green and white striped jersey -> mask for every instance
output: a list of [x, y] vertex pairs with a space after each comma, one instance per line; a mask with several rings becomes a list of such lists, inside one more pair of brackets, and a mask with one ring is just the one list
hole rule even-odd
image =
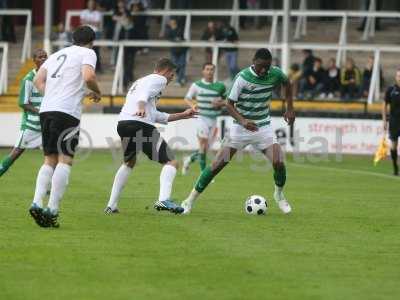
[[239, 73], [235, 78], [232, 86], [228, 95], [228, 99], [235, 102], [235, 106], [238, 111], [243, 117], [256, 123], [258, 127], [268, 126], [271, 122], [270, 109], [270, 104], [272, 96], [272, 92], [275, 88], [288, 80], [288, 78], [279, 67], [272, 66], [265, 76], [261, 77], [257, 75], [251, 67], [246, 68], [239, 72]]
[[211, 83], [202, 79], [193, 83], [186, 94], [185, 99], [191, 100], [196, 99], [200, 116], [203, 116], [214, 119], [221, 115], [222, 110], [221, 108], [217, 109], [213, 107], [212, 102], [216, 99], [224, 99], [226, 96], [226, 90], [225, 85], [221, 82], [215, 82]]
[[[42, 101], [43, 97], [36, 88], [33, 83], [34, 78], [37, 70], [33, 69], [23, 78], [20, 85], [19, 105], [22, 109], [24, 104], [31, 104], [35, 107], [39, 109]], [[35, 113], [26, 111], [24, 110], [22, 118], [21, 126], [21, 130], [29, 129], [35, 131], [40, 132], [41, 130], [39, 115]]]

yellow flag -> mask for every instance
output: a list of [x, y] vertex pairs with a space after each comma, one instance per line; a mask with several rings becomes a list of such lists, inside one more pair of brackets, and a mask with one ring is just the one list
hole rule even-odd
[[388, 151], [389, 147], [385, 137], [383, 137], [380, 142], [377, 150], [375, 154], [374, 161], [374, 165], [376, 166], [379, 161], [385, 158], [386, 158]]

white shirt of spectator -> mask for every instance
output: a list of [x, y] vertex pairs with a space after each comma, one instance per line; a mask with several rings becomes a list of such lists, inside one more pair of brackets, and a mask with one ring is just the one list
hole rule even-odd
[[57, 111], [66, 113], [78, 119], [81, 117], [82, 103], [85, 93], [85, 84], [82, 75], [82, 65], [91, 65], [95, 70], [97, 58], [94, 50], [74, 45], [62, 49], [49, 56], [49, 57], [41, 67], [47, 70], [46, 83], [44, 97], [41, 105], [40, 112]]
[[[161, 95], [162, 91], [167, 86], [167, 79], [163, 76], [156, 74], [150, 74], [135, 81], [129, 90], [126, 97], [126, 101], [119, 116], [119, 120], [131, 120], [143, 122], [152, 125], [155, 123], [167, 124], [168, 120], [169, 114], [158, 111], [156, 105]], [[145, 117], [136, 116], [138, 109], [138, 102], [145, 102]]]
[[96, 32], [100, 31], [100, 28], [93, 24], [101, 24], [102, 20], [102, 15], [100, 11], [86, 9], [82, 11], [80, 15], [80, 20], [82, 25], [87, 25], [89, 26]]

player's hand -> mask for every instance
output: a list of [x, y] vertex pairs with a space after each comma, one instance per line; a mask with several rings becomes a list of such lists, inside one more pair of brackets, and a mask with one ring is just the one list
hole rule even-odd
[[146, 113], [145, 108], [139, 108], [137, 112], [136, 111], [135, 115], [140, 117], [142, 118], [146, 117]]
[[182, 114], [183, 118], [181, 119], [184, 119], [195, 118], [198, 113], [198, 112], [197, 108], [188, 108], [190, 109], [186, 109]]
[[94, 92], [90, 92], [88, 95], [91, 100], [96, 103], [100, 102], [101, 98], [101, 94], [99, 93]]
[[241, 121], [241, 125], [246, 129], [250, 131], [254, 132], [258, 131], [258, 128], [256, 124], [252, 121], [251, 121], [244, 119], [245, 120]]
[[284, 120], [289, 124], [287, 125], [291, 125], [294, 124], [295, 120], [295, 112], [292, 110], [287, 110], [284, 114]]

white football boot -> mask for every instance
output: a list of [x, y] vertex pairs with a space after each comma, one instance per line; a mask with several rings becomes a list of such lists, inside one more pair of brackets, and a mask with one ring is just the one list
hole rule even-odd
[[291, 206], [290, 205], [284, 195], [283, 192], [282, 188], [275, 186], [274, 198], [278, 205], [281, 211], [285, 214], [289, 214], [292, 210]]

